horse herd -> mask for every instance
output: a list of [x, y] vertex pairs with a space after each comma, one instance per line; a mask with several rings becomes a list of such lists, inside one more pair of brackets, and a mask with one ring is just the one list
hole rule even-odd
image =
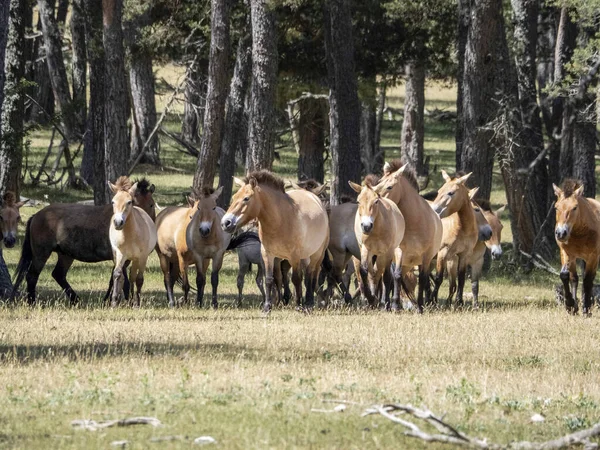
[[[34, 304], [38, 278], [52, 251], [58, 256], [52, 275], [72, 304], [80, 300], [65, 277], [75, 259], [85, 262], [113, 261], [114, 267], [105, 299], [110, 296], [112, 305], [117, 306], [124, 294], [139, 306], [147, 259], [154, 249], [158, 254], [169, 305], [175, 306], [174, 286], [179, 281], [183, 289], [183, 302], [188, 303], [190, 287], [187, 267], [196, 265], [197, 305], [202, 306], [207, 270], [211, 260], [212, 307], [217, 308], [219, 275], [225, 252], [237, 249], [239, 260], [237, 305], [241, 305], [244, 277], [253, 263], [258, 266], [256, 280], [263, 297], [263, 309], [267, 312], [277, 303], [289, 301], [288, 274], [290, 270], [297, 306], [309, 311], [315, 305], [315, 294], [326, 303], [337, 288], [348, 305], [353, 301], [350, 278], [355, 273], [361, 298], [369, 306], [397, 310], [402, 308], [401, 293], [422, 313], [425, 305], [437, 305], [440, 287], [446, 274], [449, 280], [448, 307], [456, 295], [456, 305], [462, 305], [467, 268], [471, 267], [471, 282], [474, 308], [478, 306], [479, 285], [486, 248], [495, 260], [502, 255], [500, 215], [505, 207], [493, 211], [488, 200], [476, 199], [477, 188], [466, 187], [470, 174], [457, 174], [454, 178], [442, 171], [445, 182], [431, 201], [420, 195], [415, 170], [399, 161], [385, 163], [382, 177], [368, 175], [361, 185], [349, 182], [359, 197], [331, 207], [322, 197], [324, 186], [312, 182], [286, 190], [284, 180], [265, 170], [250, 173], [243, 179], [233, 178], [238, 187], [227, 212], [216, 205], [222, 189], [203, 188], [191, 192], [186, 206], [170, 206], [157, 213], [153, 195], [156, 188], [145, 179], [134, 182], [124, 176], [109, 185], [114, 195], [111, 205], [51, 204], [32, 216], [28, 221], [12, 294], [14, 300], [22, 281], [26, 278], [28, 302]], [[593, 282], [600, 254], [600, 203], [584, 197], [582, 184], [567, 179], [561, 188], [553, 186], [557, 196], [555, 236], [561, 252], [561, 279], [564, 285], [567, 311], [577, 313], [577, 286], [576, 259], [583, 259], [586, 265], [583, 294], [584, 314], [590, 314]], [[15, 246], [20, 205], [10, 193], [5, 196], [0, 214], [5, 247]], [[302, 294], [303, 279], [305, 288], [304, 302]], [[130, 275], [125, 274], [130, 263]]]

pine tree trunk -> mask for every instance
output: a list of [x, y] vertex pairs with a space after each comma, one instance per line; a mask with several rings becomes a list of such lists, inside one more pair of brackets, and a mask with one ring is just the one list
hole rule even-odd
[[596, 111], [596, 96], [595, 87], [589, 90], [578, 104], [577, 112], [577, 116], [573, 125], [573, 156], [572, 160], [573, 170], [573, 177], [582, 181], [584, 185], [584, 197], [595, 198], [596, 192], [595, 165], [595, 151], [597, 146], [596, 127], [597, 120]]
[[[10, 275], [5, 261], [3, 257], [2, 247], [0, 245], [0, 299], [9, 299], [11, 295], [13, 286]], [[1, 238], [1, 232], [0, 235]]]
[[24, 96], [20, 84], [25, 72], [25, 60], [24, 55], [25, 41], [24, 37], [25, 31], [26, 0], [11, 0], [9, 10], [7, 43], [5, 52], [4, 69], [5, 74], [2, 107], [0, 125], [0, 171], [0, 199], [7, 190], [13, 191], [19, 199], [20, 176], [23, 153], [23, 146]]
[[[62, 26], [66, 23], [68, 13], [69, 5], [69, 0], [58, 0], [58, 6], [56, 9], [56, 23]], [[52, 0], [52, 7], [54, 10], [54, 0]]]
[[[5, 56], [7, 43], [8, 33], [9, 14], [9, 10], [10, 2], [5, 1], [0, 4], [0, 111], [1, 111], [4, 94], [5, 72]], [[1, 140], [1, 134], [0, 137]]]
[[457, 118], [455, 134], [456, 147], [455, 160], [456, 170], [462, 169], [462, 152], [464, 136], [463, 105], [464, 101], [463, 97], [465, 58], [469, 29], [469, 20], [471, 0], [458, 0], [457, 41], [457, 101], [456, 105], [457, 111]]
[[275, 99], [278, 66], [277, 43], [275, 20], [272, 2], [265, 0], [251, 0], [252, 42], [252, 72], [249, 135], [249, 146], [247, 156], [247, 170], [251, 171], [263, 169], [271, 170], [273, 161], [274, 151]]
[[360, 124], [360, 140], [361, 158], [363, 170], [366, 174], [371, 173], [376, 173], [376, 162], [375, 158], [376, 154], [376, 128], [377, 116], [375, 99], [376, 93], [374, 80], [370, 80], [365, 84], [369, 84], [374, 89], [368, 89], [368, 93], [363, 92], [363, 97], [360, 102], [361, 109]]
[[96, 0], [84, 0], [87, 49], [87, 58], [89, 65], [90, 102], [86, 125], [86, 132], [84, 144], [84, 151], [81, 169], [81, 176], [94, 187], [94, 204], [99, 205], [107, 204], [111, 197], [106, 188], [105, 151], [104, 139], [105, 107], [105, 86], [106, 64], [103, 43], [103, 17], [102, 4]]
[[225, 207], [229, 204], [232, 193], [233, 182], [232, 178], [235, 172], [236, 154], [242, 144], [247, 138], [247, 134], [241, 130], [245, 130], [245, 100], [248, 89], [252, 65], [251, 56], [251, 39], [248, 22], [248, 29], [241, 37], [238, 43], [235, 66], [228, 95], [223, 139], [220, 160], [219, 184], [224, 188], [218, 200], [219, 206]]
[[[32, 41], [30, 53], [31, 64], [27, 75], [27, 79], [33, 82], [34, 86], [29, 89], [29, 93], [36, 101], [31, 103], [26, 110], [26, 121], [30, 121], [37, 124], [44, 125], [48, 124], [55, 111], [55, 103], [46, 60], [43, 37], [37, 37]], [[36, 26], [37, 31], [41, 31], [42, 27], [40, 17]]]
[[204, 116], [206, 96], [208, 63], [207, 59], [199, 59], [196, 64], [192, 66], [187, 76], [187, 81], [184, 93], [185, 101], [181, 135], [183, 139], [191, 143], [196, 143], [200, 142], [200, 126]]
[[329, 96], [330, 149], [332, 162], [331, 171], [332, 178], [331, 193], [331, 205], [340, 204], [342, 195], [356, 195], [349, 185], [348, 181], [360, 182], [361, 174], [360, 145], [360, 107], [357, 90], [357, 82], [354, 61], [354, 46], [350, 6], [348, 0], [330, 0], [325, 2], [324, 13], [324, 30], [328, 77], [330, 91]]
[[87, 111], [86, 91], [87, 89], [87, 64], [86, 51], [85, 24], [83, 0], [74, 0], [72, 5], [70, 25], [72, 40], [72, 64], [71, 62], [72, 76], [73, 106], [75, 113], [76, 131], [78, 135], [84, 135]]
[[327, 104], [325, 99], [319, 98], [306, 98], [298, 103], [299, 111], [298, 131], [299, 133], [299, 148], [298, 169], [297, 178], [300, 180], [313, 179], [321, 183], [324, 183], [324, 160], [323, 156], [325, 151], [325, 128], [327, 125]]
[[[105, 56], [105, 74], [104, 117], [105, 170], [106, 180], [113, 182], [120, 176], [126, 174], [128, 169], [129, 149], [127, 122], [129, 113], [128, 102], [128, 91], [125, 70], [122, 22], [123, 0], [103, 0], [103, 21], [104, 29], [103, 40]], [[105, 187], [107, 198], [111, 198], [112, 194], [107, 185]]]
[[489, 199], [492, 183], [492, 172], [495, 152], [493, 138], [495, 132], [486, 126], [498, 115], [498, 88], [501, 83], [499, 77], [503, 75], [498, 69], [500, 56], [498, 47], [503, 31], [502, 0], [481, 0], [473, 4], [465, 51], [463, 88], [462, 93], [463, 141], [461, 153], [461, 169], [473, 173], [469, 181], [473, 185], [479, 187], [479, 196]]
[[213, 186], [223, 138], [223, 131], [225, 119], [225, 105], [227, 98], [229, 80], [228, 69], [230, 42], [230, 25], [228, 0], [211, 0], [211, 36], [208, 83], [205, 112], [203, 123], [203, 131], [200, 151], [193, 183], [194, 187], [199, 188], [203, 186]]
[[381, 138], [384, 119], [384, 113], [386, 97], [387, 82], [384, 78], [380, 85], [378, 95], [378, 102], [376, 115], [375, 134], [375, 141], [374, 158], [375, 160], [373, 170], [374, 173], [379, 174], [383, 172], [383, 168], [385, 161], [385, 154], [381, 146]]
[[[419, 175], [424, 175], [424, 116], [425, 94], [425, 60], [411, 60], [406, 66], [406, 82], [404, 112], [404, 117], [401, 134], [401, 148], [402, 154], [406, 159], [416, 170]], [[424, 51], [423, 47], [420, 51]]]

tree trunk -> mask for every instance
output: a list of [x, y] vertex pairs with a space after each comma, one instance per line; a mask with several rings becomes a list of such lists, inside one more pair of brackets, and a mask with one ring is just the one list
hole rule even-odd
[[[37, 37], [32, 41], [30, 53], [31, 65], [28, 71], [27, 79], [33, 82], [34, 86], [29, 89], [29, 95], [37, 101], [32, 103], [26, 109], [26, 121], [30, 121], [37, 124], [44, 125], [48, 124], [55, 111], [55, 104], [46, 58], [43, 37]], [[41, 20], [38, 15], [37, 32], [42, 30]]]
[[72, 5], [70, 25], [72, 40], [72, 63], [73, 107], [75, 111], [76, 132], [80, 135], [84, 134], [87, 113], [86, 109], [87, 105], [86, 97], [87, 83], [87, 64], [86, 53], [85, 22], [83, 0], [74, 0]]
[[[425, 59], [409, 61], [406, 67], [406, 84], [404, 110], [404, 118], [402, 126], [401, 139], [401, 148], [402, 154], [406, 159], [416, 170], [418, 175], [424, 175], [424, 116], [425, 94]], [[419, 52], [424, 52], [423, 47]]]
[[465, 58], [470, 22], [470, 18], [471, 0], [458, 0], [457, 41], [457, 101], [456, 105], [457, 111], [457, 118], [455, 134], [456, 147], [455, 158], [456, 169], [462, 169], [462, 152], [464, 136], [463, 107], [464, 100], [463, 97]]
[[373, 173], [379, 174], [383, 172], [383, 168], [385, 161], [385, 153], [381, 146], [381, 138], [384, 119], [384, 113], [386, 97], [387, 82], [384, 78], [380, 85], [378, 95], [378, 102], [376, 115], [375, 132], [375, 141], [374, 158], [375, 160], [373, 169]]
[[361, 109], [360, 124], [360, 140], [361, 158], [364, 174], [377, 173], [376, 164], [376, 123], [377, 121], [375, 80], [369, 80], [364, 84], [369, 84], [369, 88], [364, 89], [369, 93], [363, 92], [363, 98], [360, 102]]
[[[69, 4], [69, 0], [58, 0], [58, 6], [56, 10], [56, 23], [62, 26], [66, 23], [67, 16], [68, 14]], [[54, 0], [52, 0], [52, 7], [54, 10]]]
[[2, 107], [0, 125], [0, 180], [0, 199], [7, 190], [14, 191], [18, 199], [20, 191], [20, 178], [23, 150], [23, 139], [24, 101], [23, 90], [20, 84], [24, 75], [25, 67], [24, 49], [25, 45], [25, 29], [24, 25], [26, 8], [26, 0], [10, 0], [8, 24], [8, 32], [4, 63], [4, 75], [5, 73]]
[[[128, 91], [125, 72], [122, 21], [123, 0], [103, 0], [102, 4], [103, 10], [103, 22], [104, 30], [103, 39], [105, 58], [105, 71], [104, 120], [105, 168], [106, 180], [113, 182], [120, 176], [127, 174], [129, 155], [129, 146], [127, 125], [128, 113]], [[107, 198], [111, 198], [112, 194], [107, 185], [105, 187]]]
[[206, 97], [207, 78], [206, 76], [208, 61], [204, 59], [199, 59], [196, 64], [192, 66], [187, 76], [187, 81], [184, 93], [185, 100], [181, 134], [183, 139], [192, 143], [198, 143], [200, 140], [200, 125], [204, 116]]
[[228, 0], [211, 0], [211, 36], [208, 83], [201, 146], [193, 183], [194, 187], [199, 188], [203, 186], [213, 186], [223, 137], [223, 131], [225, 119], [225, 107], [229, 82], [228, 67], [230, 44], [230, 25]]
[[[4, 94], [5, 72], [5, 56], [7, 43], [8, 33], [9, 14], [9, 10], [10, 2], [4, 1], [0, 6], [0, 111], [1, 111]], [[1, 140], [1, 134], [0, 137]]]
[[299, 141], [300, 152], [299, 152], [297, 177], [299, 180], [314, 179], [320, 183], [324, 183], [324, 160], [323, 156], [325, 151], [325, 128], [327, 125], [327, 103], [325, 99], [319, 98], [307, 98], [300, 101], [298, 105], [299, 109], [299, 119], [298, 123]]
[[356, 195], [349, 185], [348, 181], [360, 182], [361, 174], [360, 147], [360, 107], [357, 90], [357, 80], [355, 72], [354, 55], [354, 46], [350, 6], [348, 0], [328, 0], [324, 6], [324, 31], [329, 87], [329, 98], [330, 148], [332, 164], [331, 169], [332, 180], [331, 191], [331, 205], [340, 204], [342, 195]]
[[103, 17], [102, 4], [96, 0], [84, 0], [86, 23], [87, 59], [89, 63], [90, 100], [84, 145], [84, 152], [81, 169], [81, 176], [94, 187], [94, 204], [99, 205], [107, 204], [111, 197], [106, 188], [105, 149], [104, 141], [105, 105], [105, 82], [106, 66], [103, 43]]
[[463, 88], [462, 93], [463, 141], [461, 153], [461, 169], [473, 173], [469, 181], [473, 185], [479, 187], [479, 195], [489, 200], [492, 183], [492, 172], [495, 152], [493, 139], [494, 131], [488, 126], [497, 117], [498, 107], [498, 89], [501, 85], [499, 65], [500, 56], [498, 47], [503, 31], [502, 0], [481, 0], [473, 4], [465, 51]]
[[[504, 143], [504, 149], [512, 145], [512, 151], [506, 151], [501, 157], [501, 167], [505, 184], [506, 194], [511, 212], [511, 224], [515, 254], [519, 256], [519, 249], [529, 253], [536, 252], [546, 257], [550, 257], [553, 230], [549, 227], [540, 231], [547, 214], [548, 204], [548, 176], [544, 159], [531, 170], [527, 169], [543, 150], [543, 139], [540, 109], [537, 103], [536, 77], [537, 71], [536, 57], [537, 39], [537, 24], [539, 8], [538, 0], [512, 0], [514, 31], [514, 58], [516, 62], [516, 86], [510, 62], [506, 40], [502, 40], [506, 48], [502, 51], [506, 61], [505, 68], [501, 69], [505, 78], [504, 97], [508, 103], [509, 113], [509, 123], [513, 128], [510, 133], [512, 141]], [[512, 108], [516, 111], [514, 117], [510, 118]], [[514, 101], [515, 96], [519, 102]]]
[[248, 22], [247, 29], [240, 38], [237, 49], [235, 66], [228, 96], [223, 139], [220, 158], [219, 184], [224, 188], [218, 200], [219, 206], [225, 207], [229, 204], [232, 193], [233, 177], [235, 170], [236, 154], [240, 146], [247, 138], [247, 134], [241, 130], [245, 130], [245, 100], [248, 89], [252, 65], [251, 56], [251, 39]]
[[573, 168], [573, 177], [582, 181], [584, 185], [584, 197], [595, 198], [596, 192], [595, 165], [595, 151], [597, 146], [596, 127], [597, 120], [596, 109], [596, 96], [595, 89], [590, 89], [579, 103], [577, 114], [573, 128], [573, 156], [572, 160]]
[[251, 0], [252, 42], [252, 63], [251, 104], [249, 130], [249, 147], [247, 155], [247, 170], [251, 171], [263, 169], [271, 170], [274, 153], [275, 100], [278, 62], [275, 17], [272, 2], [265, 0]]

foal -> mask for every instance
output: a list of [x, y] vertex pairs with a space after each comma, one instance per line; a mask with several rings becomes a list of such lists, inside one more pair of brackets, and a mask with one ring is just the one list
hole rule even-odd
[[115, 194], [112, 200], [113, 213], [110, 223], [109, 234], [110, 242], [112, 247], [115, 265], [113, 276], [112, 306], [116, 307], [123, 289], [124, 278], [123, 273], [123, 267], [127, 260], [131, 261], [130, 280], [135, 282], [137, 289], [135, 301], [136, 306], [140, 306], [140, 295], [144, 280], [144, 273], [148, 257], [156, 245], [157, 239], [156, 229], [153, 220], [144, 210], [133, 204], [138, 183], [134, 183], [129, 189], [129, 180], [125, 177], [120, 177], [115, 184], [108, 182], [111, 191]]
[[562, 189], [553, 184], [553, 188], [557, 198], [555, 206], [556, 210], [556, 218], [555, 237], [560, 250], [561, 268], [560, 277], [563, 283], [565, 298], [565, 305], [568, 312], [574, 314], [578, 312], [577, 292], [578, 280], [576, 260], [581, 258], [585, 263], [585, 273], [583, 283], [583, 314], [590, 316], [593, 300], [593, 283], [597, 269], [600, 252], [600, 202], [583, 196], [584, 187], [578, 180], [566, 179], [563, 184]]

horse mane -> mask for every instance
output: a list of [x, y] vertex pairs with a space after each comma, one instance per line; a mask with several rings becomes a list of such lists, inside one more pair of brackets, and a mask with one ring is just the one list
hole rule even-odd
[[211, 196], [215, 191], [214, 187], [208, 186], [202, 186], [202, 187], [198, 189], [192, 188], [192, 192], [196, 200], [203, 198], [207, 198]]
[[492, 208], [491, 203], [489, 200], [482, 198], [477, 198], [473, 200], [482, 210], [490, 212], [493, 212]]
[[144, 177], [140, 179], [136, 179], [134, 183], [137, 183], [137, 193], [141, 194], [142, 195], [146, 195], [150, 192], [149, 187], [150, 189], [151, 183]]
[[313, 179], [305, 179], [307, 180], [298, 181], [296, 184], [303, 189], [311, 191], [322, 186], [322, 184], [317, 181]]
[[[408, 181], [411, 186], [415, 188], [417, 192], [420, 190], [416, 171], [414, 167], [410, 163], [401, 175]], [[388, 161], [389, 173], [395, 172], [399, 169], [406, 164], [403, 159], [396, 159], [389, 162]]]
[[366, 176], [364, 180], [363, 185], [367, 185], [372, 187], [377, 185], [379, 183], [380, 179], [379, 175], [373, 174], [372, 173], [367, 175]]
[[115, 184], [114, 184], [118, 191], [128, 191], [132, 188], [133, 184], [131, 180], [126, 176], [121, 176], [116, 180]]
[[426, 200], [430, 201], [434, 201], [436, 198], [438, 194], [438, 191], [431, 191], [423, 194], [421, 194], [421, 197]]
[[563, 193], [564, 198], [568, 198], [573, 195], [574, 192], [584, 184], [580, 181], [580, 180], [572, 178], [568, 178], [563, 181], [562, 187]]
[[16, 201], [16, 197], [15, 193], [11, 191], [7, 191], [3, 196], [3, 199], [2, 197], [4, 207], [12, 207], [15, 205]]
[[255, 178], [259, 185], [265, 185], [273, 188], [274, 189], [285, 193], [285, 182], [279, 177], [275, 175], [271, 172], [267, 170], [260, 170], [251, 172], [243, 179], [244, 183], [248, 183], [251, 178]]

